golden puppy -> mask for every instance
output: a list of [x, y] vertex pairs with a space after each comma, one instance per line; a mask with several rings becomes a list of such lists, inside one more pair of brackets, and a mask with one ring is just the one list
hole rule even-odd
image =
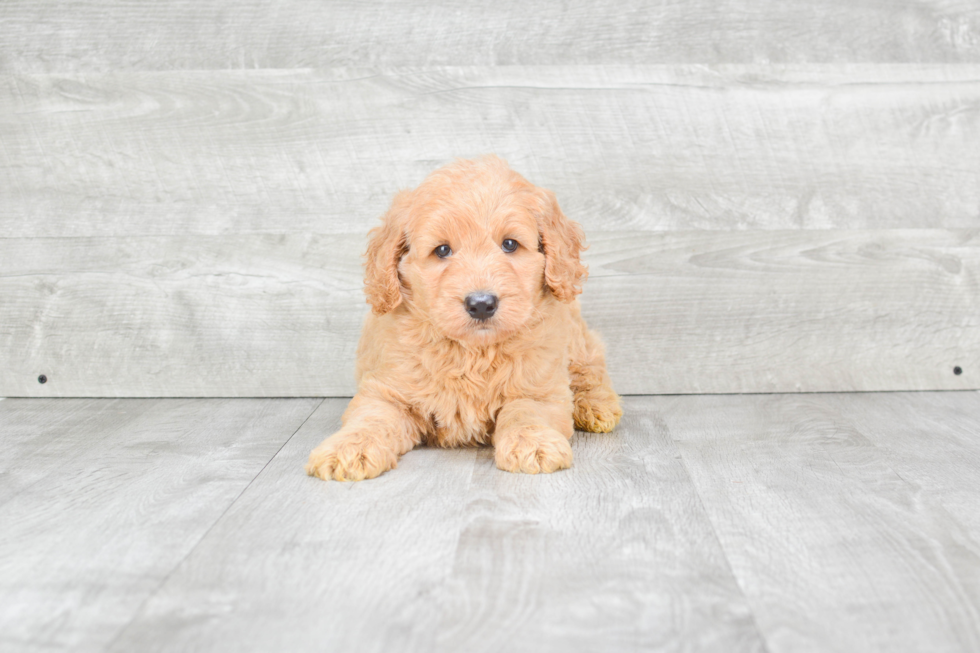
[[365, 291], [374, 312], [366, 319], [357, 353], [358, 390], [343, 416], [343, 427], [312, 451], [305, 471], [322, 479], [357, 480], [375, 477], [396, 466], [399, 456], [421, 443], [444, 447], [493, 443], [497, 467], [510, 472], [551, 472], [571, 466], [573, 425], [592, 432], [612, 431], [623, 413], [609, 380], [600, 339], [584, 324], [576, 297], [588, 272], [579, 261], [584, 239], [580, 226], [564, 217], [552, 192], [534, 186], [493, 155], [473, 161], [461, 160], [432, 173], [417, 189], [397, 194], [380, 227], [371, 230], [367, 249]]

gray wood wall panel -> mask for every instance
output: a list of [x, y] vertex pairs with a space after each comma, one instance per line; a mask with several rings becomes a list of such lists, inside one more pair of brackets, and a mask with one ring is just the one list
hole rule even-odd
[[416, 185], [428, 172], [455, 157], [497, 152], [536, 184], [554, 189], [567, 213], [591, 231], [624, 230], [978, 227], [980, 216], [980, 65], [919, 65], [737, 66], [591, 66], [243, 71], [114, 72], [102, 74], [0, 76], [0, 236], [94, 236], [265, 233], [365, 233], [398, 189]]
[[319, 2], [315, 0], [284, 0], [271, 4], [254, 0], [203, 2], [180, 0], [162, 2], [5, 0], [0, 6], [0, 70], [60, 71], [83, 70], [322, 67], [340, 65], [404, 65], [463, 64], [490, 65], [587, 63], [634, 64], [669, 62], [980, 62], [980, 7], [968, 0], [865, 0], [850, 3], [799, 0], [659, 2], [628, 0], [612, 6], [597, 0], [578, 0], [557, 5], [503, 1], [486, 4], [452, 0], [432, 2]]
[[980, 387], [980, 232], [973, 230], [833, 230], [825, 231], [676, 232], [647, 234], [610, 234], [595, 241], [589, 256], [595, 276], [586, 284], [582, 301], [585, 317], [603, 333], [608, 343], [611, 374], [621, 392], [638, 394], [655, 393], [808, 392], [843, 390], [962, 389]]
[[[596, 233], [586, 257], [592, 271], [582, 301], [587, 319], [606, 339], [611, 376], [621, 393], [778, 392], [841, 390], [960, 389], [980, 387], [980, 236], [976, 230], [797, 230], [728, 232]], [[0, 239], [0, 348], [9, 358], [0, 369], [0, 396], [332, 396], [352, 394], [354, 351], [365, 306], [361, 288], [362, 235], [294, 235]]]
[[2, 478], [13, 477], [13, 482], [4, 481], [0, 521], [0, 647], [7, 651], [103, 651], [167, 577], [315, 409], [319, 399], [278, 400], [22, 401], [7, 399], [0, 414]]
[[353, 352], [364, 311], [356, 252], [394, 194], [454, 157], [497, 152], [535, 183], [555, 190], [566, 212], [584, 225], [595, 246], [584, 312], [608, 340], [613, 377], [622, 392], [737, 392], [978, 387], [976, 235], [980, 217], [980, 5], [956, 0], [816, 2], [639, 3], [609, 7], [591, 0], [551, 8], [500, 3], [485, 7], [449, 0], [434, 4], [329, 2], [81, 2], [9, 0], [0, 11], [0, 393], [28, 396], [331, 395], [351, 393]]
[[[354, 354], [365, 305], [359, 256], [365, 236], [247, 235], [243, 236], [32, 239], [0, 239], [0, 293], [5, 308], [0, 319], [0, 349], [7, 359], [0, 368], [2, 394], [34, 396], [317, 396], [352, 394]], [[46, 374], [47, 384], [38, 384], [38, 374]]]

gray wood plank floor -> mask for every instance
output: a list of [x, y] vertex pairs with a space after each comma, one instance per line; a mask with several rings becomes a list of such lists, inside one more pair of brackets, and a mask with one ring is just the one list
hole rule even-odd
[[0, 402], [0, 645], [4, 651], [256, 651], [284, 650], [435, 651], [662, 650], [675, 651], [976, 651], [980, 639], [980, 392], [626, 397], [624, 422], [612, 435], [576, 434], [574, 468], [551, 476], [514, 476], [495, 470], [489, 450], [415, 450], [382, 478], [358, 484], [323, 483], [301, 472], [308, 450], [338, 425], [344, 399], [124, 400], [8, 399]]
[[182, 558], [186, 556], [320, 402], [316, 399], [242, 399], [238, 400], [6, 400], [0, 404], [0, 630], [0, 650], [102, 651]]

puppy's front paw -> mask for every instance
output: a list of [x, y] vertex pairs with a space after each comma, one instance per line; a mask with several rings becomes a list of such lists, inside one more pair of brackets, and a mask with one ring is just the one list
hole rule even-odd
[[598, 386], [588, 390], [577, 392], [574, 398], [573, 416], [576, 428], [593, 433], [609, 433], [618, 423], [623, 415], [618, 396], [610, 387]]
[[572, 466], [573, 453], [568, 439], [556, 430], [544, 427], [526, 427], [494, 438], [496, 467], [508, 472], [541, 473], [549, 473]]
[[341, 431], [328, 438], [312, 451], [305, 467], [307, 474], [326, 480], [349, 481], [357, 481], [376, 477], [397, 466], [398, 453], [376, 438], [367, 437], [357, 433], [345, 433]]

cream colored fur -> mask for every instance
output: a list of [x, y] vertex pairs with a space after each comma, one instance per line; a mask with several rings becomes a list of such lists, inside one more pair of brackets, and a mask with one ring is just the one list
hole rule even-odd
[[[395, 467], [400, 456], [421, 443], [443, 447], [494, 444], [497, 467], [510, 472], [551, 472], [571, 466], [573, 426], [593, 432], [609, 432], [623, 415], [605, 367], [603, 345], [582, 319], [576, 297], [588, 273], [578, 258], [584, 245], [581, 227], [563, 215], [553, 194], [529, 183], [494, 155], [475, 160], [461, 160], [432, 173], [417, 189], [398, 194], [379, 227], [371, 231], [366, 258], [365, 291], [373, 310], [366, 320], [357, 353], [358, 390], [343, 416], [343, 426], [311, 452], [305, 471], [322, 479], [359, 480], [375, 477]], [[465, 295], [478, 291], [494, 292], [500, 299], [497, 312], [485, 323], [472, 319], [463, 306]], [[505, 238], [518, 241], [517, 250], [508, 254], [501, 247]], [[453, 254], [441, 259], [434, 252], [441, 244], [450, 246]]]

